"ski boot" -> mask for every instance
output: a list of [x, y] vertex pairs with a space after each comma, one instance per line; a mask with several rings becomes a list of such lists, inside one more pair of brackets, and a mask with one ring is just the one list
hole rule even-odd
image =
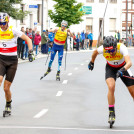
[[60, 81], [60, 71], [57, 71], [56, 77], [56, 81]]
[[6, 117], [11, 115], [11, 101], [10, 103], [6, 103], [5, 110], [3, 112], [3, 117]]
[[115, 112], [113, 111], [109, 111], [109, 118], [108, 123], [110, 124], [110, 128], [112, 128], [115, 121]]
[[41, 80], [42, 79], [51, 72], [51, 68], [49, 66], [47, 70], [47, 72], [39, 79]]

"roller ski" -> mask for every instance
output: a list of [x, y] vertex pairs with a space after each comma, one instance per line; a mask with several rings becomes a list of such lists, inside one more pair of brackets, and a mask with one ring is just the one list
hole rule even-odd
[[46, 76], [51, 72], [51, 68], [48, 68], [46, 73], [40, 78], [40, 80], [44, 78]]
[[7, 117], [11, 115], [11, 104], [6, 104], [5, 109], [3, 112], [3, 117]]
[[115, 121], [115, 115], [114, 111], [109, 111], [109, 118], [108, 123], [110, 124], [110, 128], [112, 128]]
[[57, 71], [56, 77], [56, 81], [60, 81], [60, 71]]

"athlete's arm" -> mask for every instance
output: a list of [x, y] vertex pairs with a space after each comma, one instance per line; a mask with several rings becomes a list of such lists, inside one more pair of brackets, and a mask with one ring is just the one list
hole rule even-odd
[[124, 67], [126, 71], [127, 70], [132, 66], [132, 63], [129, 55], [125, 56], [124, 55], [124, 59], [126, 63]]
[[123, 43], [120, 47], [120, 52], [123, 54], [125, 62], [126, 62], [125, 67], [124, 65], [125, 70], [128, 70], [132, 65], [132, 63], [130, 57], [128, 53], [128, 49], [127, 48]]
[[91, 61], [93, 64], [96, 58], [99, 53], [98, 53], [97, 49], [95, 50], [94, 51], [92, 55]]
[[23, 35], [19, 38], [21, 38], [27, 42], [29, 50], [32, 50], [32, 42], [30, 38], [24, 34], [21, 34]]

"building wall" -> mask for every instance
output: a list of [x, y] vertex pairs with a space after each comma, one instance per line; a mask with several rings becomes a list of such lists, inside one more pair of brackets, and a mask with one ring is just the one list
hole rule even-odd
[[[95, 45], [98, 39], [98, 38], [100, 26], [99, 22], [100, 18], [102, 21], [104, 14], [105, 9], [107, 1], [108, 0], [104, 0], [105, 1], [101, 3], [99, 2], [100, 0], [93, 0], [93, 2], [86, 2], [90, 0], [77, 0], [77, 2], [82, 2], [83, 4], [83, 6], [91, 6], [92, 8], [92, 13], [90, 14], [85, 15], [82, 17], [84, 21], [79, 24], [70, 26], [71, 31], [76, 33], [78, 32], [82, 32], [84, 29], [85, 33], [87, 31], [91, 32], [92, 30], [94, 37], [94, 41]], [[117, 3], [109, 3], [107, 8], [105, 16], [104, 23], [102, 26], [102, 36], [114, 35], [115, 31], [115, 30], [120, 31], [122, 30], [122, 20], [121, 22], [122, 16], [122, 7], [121, 9], [122, 2], [121, 0], [117, 0]], [[24, 19], [23, 23], [20, 23], [20, 21], [15, 21], [17, 20], [10, 21], [12, 24], [13, 25], [19, 29], [23, 26], [26, 28], [27, 27], [32, 28], [37, 27], [37, 28], [40, 32], [41, 28], [41, 8], [42, 0], [23, 0], [24, 11], [25, 10], [31, 10], [31, 13]], [[51, 0], [44, 0], [44, 17], [43, 21], [44, 21], [43, 25], [43, 29], [48, 29], [56, 27], [56, 26], [50, 19], [47, 14], [48, 14], [48, 9], [52, 9], [53, 11], [53, 5], [56, 3]], [[38, 15], [37, 9], [29, 9], [29, 5], [40, 5], [39, 13]], [[115, 26], [110, 26], [113, 25], [114, 20], [115, 22]], [[17, 5], [18, 8], [21, 8], [19, 7], [21, 6]], [[37, 23], [37, 25], [34, 25], [34, 23]], [[39, 18], [39, 23], [38, 20], [38, 16]], [[104, 1], [102, 0], [100, 1]], [[47, 3], [48, 1], [48, 5]]]

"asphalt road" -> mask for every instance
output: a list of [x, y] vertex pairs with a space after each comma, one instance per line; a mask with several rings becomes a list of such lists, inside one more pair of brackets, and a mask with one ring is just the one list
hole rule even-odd
[[[80, 52], [68, 53], [67, 58], [67, 66], [65, 71], [64, 66], [65, 59], [63, 59], [63, 65], [61, 71], [61, 81], [56, 81], [57, 61], [57, 55], [52, 67], [52, 72], [41, 81], [40, 78], [48, 68], [45, 66], [45, 62], [46, 58], [38, 59], [31, 63], [29, 62], [19, 64], [18, 67], [17, 73], [11, 88], [12, 94], [12, 115], [3, 119], [2, 114], [5, 104], [4, 96], [3, 87], [1, 87], [0, 94], [0, 134], [114, 134], [130, 134], [134, 133], [134, 102], [127, 90], [127, 89], [120, 79], [117, 80], [116, 86], [116, 90], [115, 94], [116, 100], [115, 108], [116, 112], [116, 121], [112, 129], [109, 128], [108, 119], [107, 87], [105, 80], [105, 66], [106, 62], [102, 55], [98, 56], [95, 63], [95, 67], [93, 71], [89, 71], [87, 67], [89, 61], [91, 57], [92, 51]], [[129, 51], [133, 63], [133, 67], [131, 67], [131, 70], [134, 74], [134, 51], [133, 49]]]

